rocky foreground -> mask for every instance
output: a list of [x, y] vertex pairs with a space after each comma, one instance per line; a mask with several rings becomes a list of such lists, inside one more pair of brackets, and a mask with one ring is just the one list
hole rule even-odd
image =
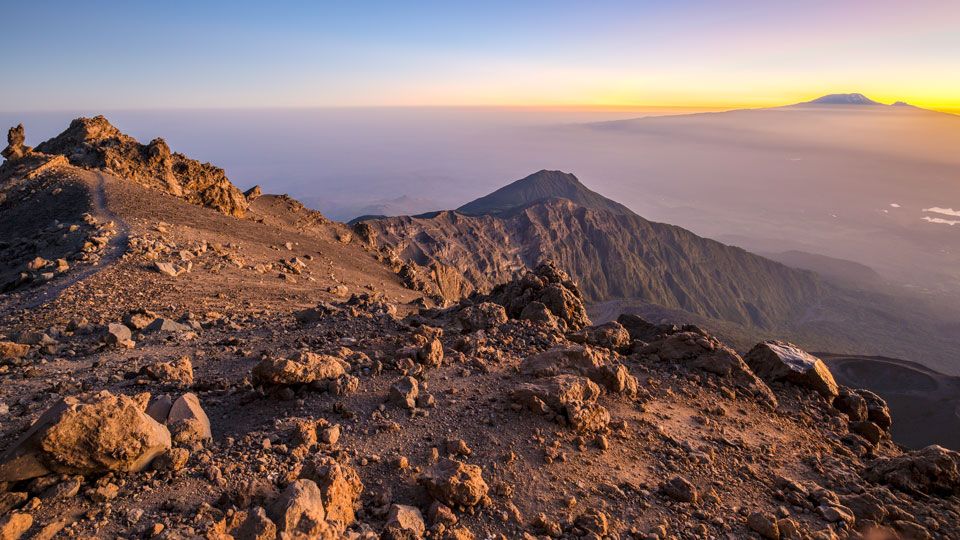
[[25, 148], [13, 135], [0, 180], [6, 293], [0, 304], [0, 539], [34, 538], [383, 539], [579, 538], [588, 539], [754, 538], [813, 539], [956, 538], [960, 529], [960, 454], [936, 446], [909, 452], [889, 441], [890, 411], [876, 394], [838, 385], [822, 361], [787, 343], [767, 340], [741, 355], [698, 326], [653, 325], [631, 315], [597, 327], [588, 320], [579, 288], [560, 267], [547, 263], [517, 279], [446, 306], [412, 289], [402, 266], [393, 268], [365, 232], [329, 222], [288, 199], [250, 193], [243, 203], [245, 218], [138, 179], [146, 170], [124, 151], [110, 171], [88, 157], [61, 159]]

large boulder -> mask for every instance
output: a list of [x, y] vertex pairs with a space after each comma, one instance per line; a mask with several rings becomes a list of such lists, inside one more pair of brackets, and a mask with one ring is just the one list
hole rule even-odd
[[477, 330], [486, 330], [499, 326], [507, 322], [507, 315], [503, 306], [492, 302], [482, 302], [476, 305], [465, 307], [458, 312], [457, 316], [463, 330], [466, 334]]
[[18, 358], [22, 356], [28, 352], [30, 347], [28, 345], [7, 341], [0, 341], [0, 360], [4, 360]]
[[889, 408], [885, 400], [876, 394], [864, 389], [858, 389], [854, 391], [865, 400], [867, 411], [867, 419], [875, 424], [884, 431], [888, 431], [892, 424], [892, 420]]
[[785, 381], [809, 388], [819, 393], [830, 401], [838, 395], [838, 386], [826, 365], [818, 358], [804, 351], [795, 345], [779, 341], [765, 341], [754, 346], [744, 358], [746, 362], [757, 376], [768, 382]]
[[171, 448], [171, 437], [168, 429], [145, 413], [145, 399], [138, 401], [123, 395], [114, 395], [107, 391], [94, 394], [83, 394], [62, 399], [45, 412], [3, 457], [0, 466], [0, 481], [18, 481], [52, 473], [88, 475], [119, 471], [140, 471], [147, 467], [154, 458]]
[[470, 465], [452, 459], [442, 458], [420, 475], [419, 481], [426, 489], [429, 494], [437, 500], [451, 507], [456, 506], [470, 507], [479, 503], [487, 495], [488, 487], [482, 478], [480, 466]]
[[291, 534], [298, 533], [311, 538], [319, 537], [330, 528], [325, 519], [326, 515], [323, 504], [321, 492], [315, 482], [307, 479], [300, 479], [290, 483], [270, 508], [270, 517], [277, 527], [279, 532]]
[[527, 357], [521, 362], [520, 369], [522, 374], [538, 377], [550, 376], [562, 373], [577, 373], [587, 377], [611, 393], [635, 394], [638, 388], [638, 383], [625, 366], [614, 360], [611, 354], [586, 346], [577, 345], [556, 347], [547, 351]]
[[364, 486], [355, 470], [349, 466], [338, 462], [331, 457], [319, 454], [314, 456], [305, 463], [300, 472], [300, 478], [312, 480], [319, 488], [326, 513], [326, 520], [338, 530], [343, 530], [354, 522], [356, 518], [356, 512], [360, 506], [359, 498]]
[[333, 379], [345, 374], [344, 362], [338, 358], [332, 356], [313, 353], [308, 351], [299, 353], [297, 357], [292, 359], [268, 357], [263, 360], [253, 368], [252, 375], [253, 381], [258, 384], [277, 385], [303, 385], [326, 379]]
[[887, 484], [905, 492], [915, 495], [933, 495], [945, 497], [953, 495], [960, 495], [960, 453], [936, 445], [932, 445], [918, 451], [912, 451], [900, 456], [878, 459], [867, 468], [864, 475], [868, 481]]
[[158, 362], [142, 367], [140, 373], [152, 379], [159, 381], [182, 386], [189, 386], [193, 384], [194, 378], [192, 365], [189, 356], [182, 356], [179, 359], [167, 362]]
[[618, 351], [629, 345], [631, 337], [628, 331], [619, 323], [615, 321], [611, 321], [600, 325], [587, 327], [577, 332], [572, 333], [567, 336], [572, 341]]
[[636, 315], [628, 314], [621, 314], [617, 320], [627, 331], [631, 339], [646, 342], [650, 342], [663, 336], [677, 332], [678, 328], [672, 324], [657, 324], [651, 323]]
[[540, 400], [556, 411], [564, 411], [567, 405], [576, 402], [593, 402], [601, 395], [600, 387], [586, 377], [568, 374], [549, 376], [530, 383], [520, 383], [514, 390], [511, 395], [513, 401], [536, 409], [536, 400]]
[[209, 419], [202, 408], [196, 395], [192, 393], [186, 393], [173, 402], [166, 418], [166, 423], [173, 435], [174, 441], [182, 444], [195, 441], [208, 440], [212, 438], [212, 433]]

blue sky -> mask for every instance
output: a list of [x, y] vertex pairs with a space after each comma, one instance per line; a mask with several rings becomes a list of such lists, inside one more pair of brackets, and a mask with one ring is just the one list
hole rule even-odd
[[928, 0], [919, 2], [809, 1], [543, 2], [493, 2], [70, 2], [16, 3], [5, 7], [1, 30], [9, 49], [4, 62], [5, 84], [0, 85], [0, 110], [54, 110], [86, 107], [137, 108], [399, 105], [757, 105], [785, 103], [832, 91], [860, 91], [882, 100], [904, 99], [925, 105], [949, 108], [960, 101], [960, 3]]

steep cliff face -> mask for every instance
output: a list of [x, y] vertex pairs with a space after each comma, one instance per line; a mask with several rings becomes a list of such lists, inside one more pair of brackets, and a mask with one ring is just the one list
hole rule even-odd
[[67, 130], [56, 137], [38, 145], [35, 151], [45, 154], [57, 154], [66, 156], [72, 165], [93, 169], [104, 169], [119, 177], [137, 182], [143, 185], [162, 190], [197, 205], [208, 207], [235, 217], [244, 217], [247, 207], [247, 201], [242, 192], [232, 184], [220, 168], [188, 158], [182, 154], [172, 152], [164, 140], [158, 138], [145, 145], [122, 133], [103, 116], [91, 118], [80, 118], [73, 120]]
[[768, 327], [799, 316], [808, 305], [815, 303], [822, 293], [822, 284], [814, 273], [795, 270], [737, 248], [706, 239], [678, 227], [650, 222], [634, 214], [586, 208], [568, 200], [553, 198], [490, 215], [466, 216], [452, 211], [416, 217], [399, 217], [369, 221], [381, 242], [394, 249], [399, 257], [424, 266], [436, 262], [459, 269], [467, 283], [483, 291], [545, 261], [554, 261], [571, 275], [589, 301], [597, 302], [617, 298], [639, 298], [648, 302], [750, 326]]

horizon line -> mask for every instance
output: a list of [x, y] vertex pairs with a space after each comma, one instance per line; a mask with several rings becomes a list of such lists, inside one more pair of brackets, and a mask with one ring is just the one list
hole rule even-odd
[[[525, 104], [521, 103], [509, 104], [370, 104], [336, 105], [332, 104], [296, 105], [176, 106], [129, 107], [104, 107], [82, 106], [67, 108], [15, 110], [0, 110], [0, 114], [41, 114], [74, 113], [83, 110], [97, 109], [103, 112], [222, 111], [279, 110], [302, 110], [317, 109], [338, 110], [361, 109], [489, 109], [542, 110], [598, 112], [623, 112], [661, 110], [665, 111], [680, 110], [708, 112], [717, 112], [779, 108], [806, 103], [805, 100], [778, 105], [751, 103], [682, 104], [664, 105], [629, 103], [587, 104]], [[960, 105], [947, 105], [924, 106], [905, 102], [917, 108], [954, 115], [960, 115]], [[880, 103], [891, 107], [892, 104]]]

